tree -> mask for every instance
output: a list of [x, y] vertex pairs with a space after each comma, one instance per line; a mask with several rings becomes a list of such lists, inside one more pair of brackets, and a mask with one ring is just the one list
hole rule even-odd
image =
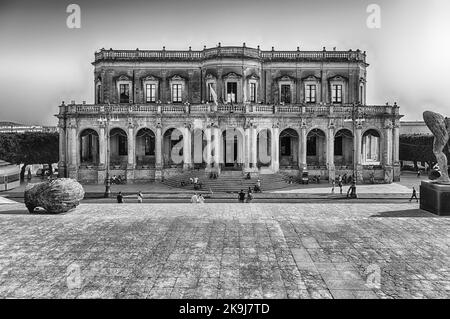
[[59, 161], [59, 134], [55, 133], [33, 132], [28, 132], [26, 133], [6, 133], [0, 134], [0, 158], [14, 164], [23, 164], [23, 165], [20, 175], [22, 180], [24, 178], [26, 166], [32, 164], [48, 164], [51, 170], [51, 164]]
[[[407, 134], [403, 135], [400, 135], [400, 145], [399, 154], [400, 160], [405, 161], [422, 162], [426, 162], [431, 168], [435, 162], [436, 164], [436, 158], [433, 152], [433, 145], [434, 137], [433, 135], [411, 134]], [[444, 151], [448, 159], [450, 159], [450, 155], [448, 145], [447, 146]]]

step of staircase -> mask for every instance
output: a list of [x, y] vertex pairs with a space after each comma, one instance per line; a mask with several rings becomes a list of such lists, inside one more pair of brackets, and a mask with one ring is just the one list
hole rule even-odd
[[[250, 187], [253, 189], [259, 177], [261, 181], [261, 186], [263, 191], [267, 191], [281, 189], [288, 186], [287, 182], [288, 178], [284, 175], [280, 174], [260, 174], [258, 178], [253, 178], [249, 180], [240, 172], [232, 171], [223, 171], [217, 179], [210, 179], [208, 175], [203, 171], [191, 171], [175, 176], [166, 179], [163, 183], [168, 186], [175, 188], [178, 188], [186, 190], [194, 190], [194, 185], [189, 183], [189, 177], [198, 177], [199, 181], [202, 185], [202, 190], [217, 192], [239, 192], [241, 189], [246, 190]], [[187, 185], [181, 186], [181, 181], [184, 181]]]

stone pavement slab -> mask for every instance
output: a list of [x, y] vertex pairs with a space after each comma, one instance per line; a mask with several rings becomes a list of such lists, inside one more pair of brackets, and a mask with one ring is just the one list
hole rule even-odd
[[314, 204], [234, 204], [223, 203], [201, 205], [179, 204], [82, 204], [74, 211], [59, 215], [29, 215], [22, 204], [0, 205], [0, 297], [63, 298], [450, 298], [450, 237], [449, 233], [450, 219], [435, 216], [420, 210], [415, 204], [354, 204], [344, 203]]

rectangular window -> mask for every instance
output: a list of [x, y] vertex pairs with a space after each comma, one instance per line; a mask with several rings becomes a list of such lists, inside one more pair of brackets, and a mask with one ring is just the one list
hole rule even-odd
[[235, 103], [237, 100], [237, 82], [227, 82], [227, 101]]
[[119, 90], [120, 92], [120, 103], [128, 103], [130, 102], [129, 97], [129, 84], [120, 84]]
[[256, 83], [250, 83], [250, 102], [251, 102], [255, 103], [256, 101]]
[[281, 86], [281, 95], [280, 102], [288, 104], [292, 103], [291, 102], [291, 86], [288, 84], [284, 84], [282, 85]]
[[182, 101], [182, 85], [180, 84], [172, 84], [172, 102], [175, 103], [181, 103]]
[[307, 85], [306, 88], [306, 103], [316, 103], [316, 85]]
[[147, 103], [156, 102], [156, 85], [154, 84], [146, 84], [146, 101]]
[[342, 85], [336, 85], [336, 84], [332, 86], [332, 103], [342, 103]]

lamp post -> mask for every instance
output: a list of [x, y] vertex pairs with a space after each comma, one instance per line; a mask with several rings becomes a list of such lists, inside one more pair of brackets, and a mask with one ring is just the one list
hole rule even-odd
[[[351, 114], [351, 118], [343, 120], [345, 121], [343, 122], [352, 122], [352, 131], [353, 137], [358, 143], [362, 142], [356, 140], [356, 128], [358, 124], [365, 121], [365, 118], [362, 116], [360, 116], [359, 109], [359, 104], [353, 103], [352, 106]], [[359, 148], [357, 146], [355, 150], [355, 141], [353, 144], [353, 151], [352, 149], [353, 157], [353, 171], [352, 180], [354, 184], [354, 194], [356, 197], [357, 171], [357, 165], [358, 167], [356, 152]]]
[[97, 121], [101, 124], [105, 124], [106, 136], [106, 158], [105, 162], [106, 168], [105, 185], [105, 189], [104, 198], [109, 198], [111, 193], [110, 188], [111, 184], [110, 175], [110, 136], [109, 127], [110, 122], [116, 122], [120, 120], [117, 117], [113, 119], [111, 108], [111, 107], [108, 103], [108, 106], [104, 112], [105, 114], [103, 118], [100, 114], [100, 117]]

